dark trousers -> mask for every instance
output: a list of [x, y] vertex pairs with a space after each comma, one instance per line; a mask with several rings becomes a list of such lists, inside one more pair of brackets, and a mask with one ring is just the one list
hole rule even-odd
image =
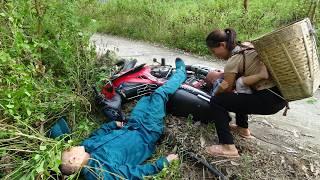
[[[248, 128], [248, 114], [253, 114], [268, 115], [275, 114], [286, 106], [287, 102], [273, 93], [266, 89], [265, 90], [257, 91], [252, 94], [223, 93], [218, 95], [211, 98], [210, 105], [212, 109], [212, 114], [215, 124], [220, 144], [233, 144], [233, 137], [230, 131], [229, 127], [229, 123], [231, 119], [228, 112], [232, 112], [236, 113], [236, 124], [241, 127]], [[280, 95], [281, 94], [277, 87], [274, 87], [269, 89]]]

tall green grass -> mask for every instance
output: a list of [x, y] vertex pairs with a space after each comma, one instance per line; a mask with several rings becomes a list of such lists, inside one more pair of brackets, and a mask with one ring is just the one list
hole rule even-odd
[[[101, 32], [154, 42], [196, 53], [203, 54], [207, 54], [208, 52], [204, 42], [206, 35], [215, 28], [233, 27], [238, 33], [240, 40], [246, 40], [255, 38], [273, 30], [278, 27], [292, 22], [307, 16], [309, 11], [311, 1], [307, 0], [250, 0], [249, 5], [248, 12], [244, 13], [243, 1], [239, 0], [201, 0], [197, 1], [191, 0], [158, 0], [154, 1], [146, 0], [109, 0], [103, 7], [104, 11], [97, 17], [99, 20], [99, 31]], [[319, 28], [319, 11], [317, 11], [317, 25]]]
[[[59, 169], [61, 152], [64, 148], [78, 142], [84, 137], [86, 137], [97, 124], [90, 114], [92, 109], [91, 103], [92, 99], [91, 85], [99, 79], [99, 70], [97, 65], [95, 52], [89, 46], [89, 38], [96, 30], [96, 21], [89, 16], [85, 16], [83, 12], [91, 11], [98, 6], [95, 0], [61, 1], [28, 0], [23, 1], [7, 0], [9, 1], [0, 1], [0, 131], [0, 179], [41, 179], [58, 178], [52, 174], [60, 175]], [[73, 132], [72, 141], [54, 140], [45, 137], [46, 131], [60, 116], [66, 116]]]

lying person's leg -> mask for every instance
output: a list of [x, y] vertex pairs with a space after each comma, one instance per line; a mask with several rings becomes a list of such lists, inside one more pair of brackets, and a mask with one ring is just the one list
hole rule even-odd
[[162, 133], [163, 126], [162, 121], [165, 116], [165, 110], [166, 104], [168, 100], [168, 96], [174, 93], [186, 79], [186, 75], [185, 64], [180, 58], [176, 58], [176, 71], [166, 83], [160, 87], [152, 94], [139, 100], [132, 112], [129, 119], [129, 123], [137, 123], [135, 122], [141, 123], [146, 129]]

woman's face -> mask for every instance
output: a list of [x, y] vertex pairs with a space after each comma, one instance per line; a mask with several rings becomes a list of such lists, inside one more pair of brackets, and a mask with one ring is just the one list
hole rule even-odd
[[222, 59], [227, 60], [229, 57], [230, 53], [226, 46], [226, 43], [225, 42], [221, 42], [220, 45], [220, 46], [212, 48], [209, 47], [209, 49], [214, 56], [220, 59]]

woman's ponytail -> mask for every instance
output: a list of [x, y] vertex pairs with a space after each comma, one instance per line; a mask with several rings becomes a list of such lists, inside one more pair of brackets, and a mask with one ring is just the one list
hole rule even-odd
[[236, 40], [237, 36], [236, 38], [237, 35], [234, 29], [230, 28], [226, 28], [228, 29], [224, 29], [224, 31], [226, 35], [227, 49], [230, 51], [232, 51], [235, 47], [237, 44], [237, 38]]
[[207, 46], [211, 48], [215, 48], [220, 46], [221, 44], [221, 42], [226, 42], [228, 51], [232, 51], [234, 49], [237, 44], [236, 34], [235, 30], [231, 28], [229, 28], [222, 30], [218, 29], [214, 30], [207, 36], [206, 41]]

